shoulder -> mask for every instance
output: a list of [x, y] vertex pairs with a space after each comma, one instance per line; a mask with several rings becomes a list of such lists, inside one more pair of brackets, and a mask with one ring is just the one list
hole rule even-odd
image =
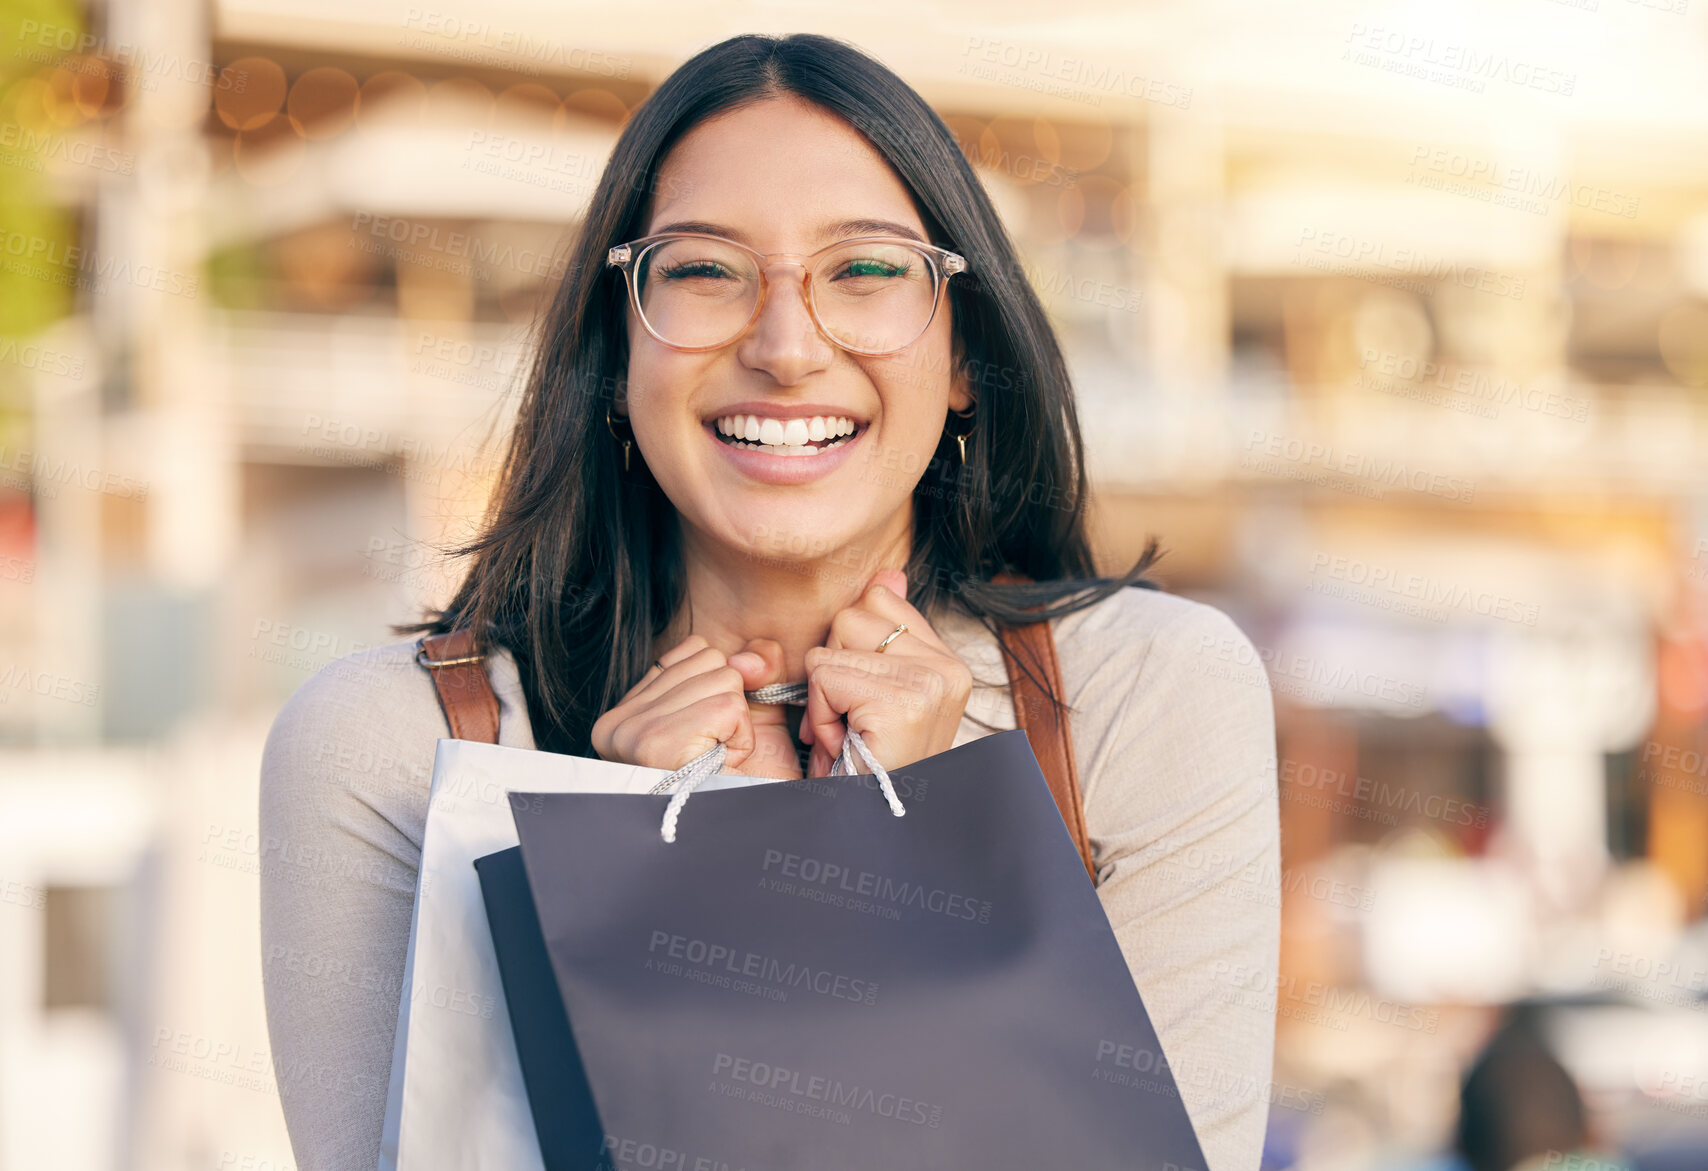
[[1274, 765], [1274, 703], [1265, 667], [1253, 641], [1227, 613], [1212, 605], [1157, 590], [1129, 587], [1054, 622], [1066, 696], [1074, 711], [1071, 717], [1077, 760], [1092, 773], [1081, 780], [1088, 803], [1099, 795], [1100, 780], [1111, 776], [1172, 774], [1191, 779], [1198, 793], [1223, 786], [1263, 787]]
[[396, 816], [426, 801], [437, 739], [450, 735], [431, 677], [416, 661], [412, 639], [375, 647], [340, 658], [320, 669], [293, 693], [276, 716], [263, 750], [261, 780], [263, 812], [309, 803], [325, 814], [331, 802], [349, 798]]
[[431, 676], [415, 661], [416, 648], [412, 639], [383, 645], [347, 655], [324, 666], [299, 687], [285, 703], [274, 722], [268, 740], [268, 751], [289, 750], [300, 738], [358, 733], [378, 739], [396, 740], [417, 732], [436, 732], [434, 739], [448, 734], [448, 727], [438, 704]]
[[1232, 679], [1267, 693], [1267, 679], [1259, 654], [1249, 637], [1225, 612], [1212, 605], [1155, 589], [1127, 587], [1081, 610], [1055, 620], [1053, 627], [1065, 675], [1074, 667], [1082, 674], [1124, 672], [1132, 680], [1184, 682], [1183, 677]]

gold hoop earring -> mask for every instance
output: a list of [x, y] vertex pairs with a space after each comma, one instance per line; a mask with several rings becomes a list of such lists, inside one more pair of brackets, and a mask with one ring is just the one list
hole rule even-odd
[[632, 444], [632, 437], [626, 438], [617, 432], [614, 423], [611, 409], [608, 405], [606, 413], [606, 420], [608, 429], [617, 440], [622, 443], [623, 451], [623, 467], [626, 474], [630, 468], [630, 451]]
[[[976, 428], [976, 424], [968, 427], [965, 432], [951, 433], [957, 442], [960, 456], [960, 461], [964, 466], [966, 462], [966, 449], [965, 445], [967, 437], [971, 435]], [[965, 412], [957, 411], [951, 411], [956, 417], [964, 419], [972, 419], [976, 413], [975, 409], [969, 409]]]

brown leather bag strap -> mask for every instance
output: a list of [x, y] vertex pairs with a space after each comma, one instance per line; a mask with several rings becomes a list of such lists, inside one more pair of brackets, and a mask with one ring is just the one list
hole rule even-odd
[[[1000, 643], [1009, 677], [1017, 727], [1024, 730], [1064, 822], [1075, 843], [1094, 887], [1098, 878], [1085, 820], [1067, 713], [1058, 710], [1034, 677], [1048, 682], [1055, 695], [1065, 698], [1059, 661], [1050, 624], [1046, 621], [1019, 625], [999, 624]], [[999, 574], [992, 580], [1015, 582], [1028, 580], [1017, 574]], [[1031, 677], [1021, 667], [1022, 662], [1031, 668]]]
[[499, 705], [485, 670], [484, 655], [475, 652], [472, 629], [464, 627], [445, 633], [425, 636], [417, 642], [417, 662], [430, 671], [453, 738], [488, 743], [498, 743]]

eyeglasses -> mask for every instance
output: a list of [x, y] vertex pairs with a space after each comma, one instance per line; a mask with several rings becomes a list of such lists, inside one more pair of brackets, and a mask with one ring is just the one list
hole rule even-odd
[[807, 256], [787, 253], [765, 254], [727, 238], [702, 233], [663, 233], [609, 248], [607, 264], [623, 270], [631, 304], [650, 335], [671, 348], [692, 352], [720, 348], [744, 333], [758, 318], [771, 283], [767, 272], [773, 263], [789, 263], [803, 268], [803, 290], [810, 312], [820, 331], [838, 346], [853, 353], [876, 356], [898, 352], [921, 336], [934, 318], [945, 280], [955, 273], [967, 271], [966, 259], [948, 249], [895, 237], [873, 236], [840, 241]]

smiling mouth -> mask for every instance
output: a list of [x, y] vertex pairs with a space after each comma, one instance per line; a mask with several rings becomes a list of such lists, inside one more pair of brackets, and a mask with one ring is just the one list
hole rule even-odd
[[867, 424], [849, 416], [815, 416], [808, 418], [781, 419], [739, 414], [718, 417], [709, 423], [720, 441], [729, 446], [785, 457], [811, 457], [833, 450], [856, 439]]

